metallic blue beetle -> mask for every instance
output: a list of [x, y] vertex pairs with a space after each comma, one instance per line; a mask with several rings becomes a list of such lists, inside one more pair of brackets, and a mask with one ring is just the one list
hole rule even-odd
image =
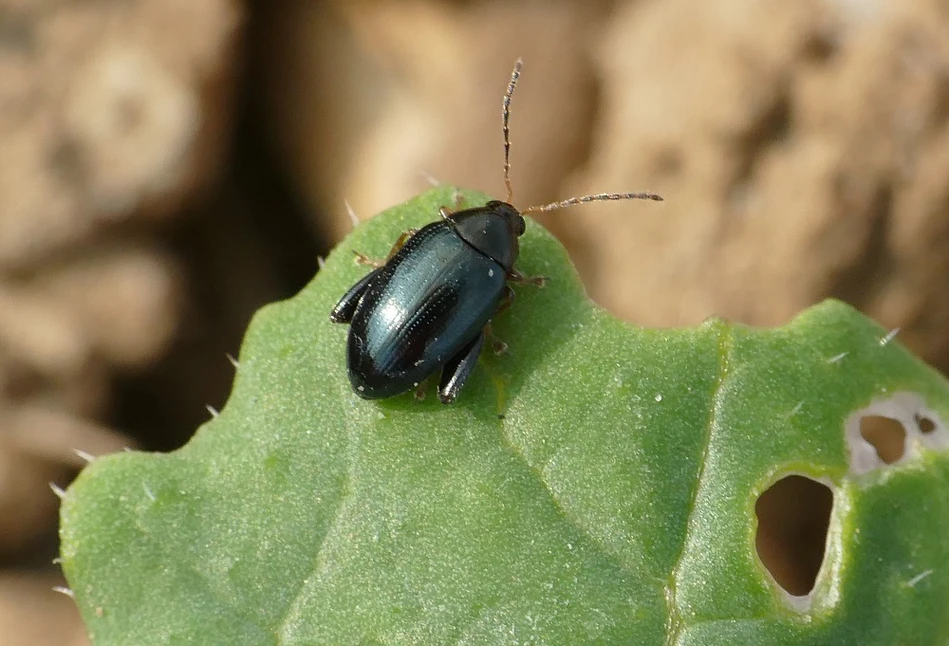
[[[524, 276], [513, 267], [519, 253], [518, 238], [526, 231], [522, 213], [512, 206], [509, 173], [509, 108], [522, 63], [517, 60], [502, 106], [502, 124], [504, 139], [504, 174], [508, 201], [489, 201], [485, 206], [452, 212], [446, 207], [439, 209], [443, 219], [400, 236], [385, 263], [369, 263], [377, 267], [352, 287], [333, 308], [330, 321], [350, 324], [347, 353], [348, 374], [355, 393], [366, 399], [388, 398], [414, 388], [422, 388], [429, 376], [441, 370], [438, 394], [443, 404], [453, 402], [477, 362], [491, 318], [510, 304], [515, 294], [506, 281], [543, 285], [545, 278]], [[523, 213], [549, 211], [579, 203], [602, 200], [643, 199], [662, 200], [653, 193], [593, 194], [525, 209]], [[501, 353], [507, 346], [495, 340], [495, 351]]]

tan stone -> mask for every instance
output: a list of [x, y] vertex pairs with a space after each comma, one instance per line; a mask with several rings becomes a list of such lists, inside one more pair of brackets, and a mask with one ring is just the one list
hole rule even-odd
[[363, 219], [428, 188], [423, 172], [441, 181], [484, 190], [503, 196], [500, 102], [516, 57], [524, 57], [525, 75], [513, 107], [513, 172], [517, 202], [525, 204], [543, 200], [585, 152], [594, 97], [591, 71], [581, 49], [596, 12], [582, 4], [509, 5], [501, 3], [450, 4], [425, 2], [354, 3], [289, 0], [272, 13], [268, 26], [267, 120], [299, 186], [316, 211], [328, 213], [332, 221], [319, 225], [337, 239], [351, 228], [344, 204], [346, 199]]
[[66, 586], [62, 577], [50, 572], [27, 573], [12, 571], [0, 571], [0, 635], [4, 636], [4, 646], [87, 646], [89, 641], [74, 602], [68, 596], [53, 591], [53, 586]]

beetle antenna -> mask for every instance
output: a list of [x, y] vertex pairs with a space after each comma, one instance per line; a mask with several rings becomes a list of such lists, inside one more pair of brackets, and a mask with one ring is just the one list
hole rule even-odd
[[637, 193], [603, 193], [570, 198], [565, 200], [544, 205], [531, 206], [525, 209], [521, 210], [521, 214], [548, 212], [579, 204], [597, 201], [613, 201], [635, 199], [644, 199], [656, 201], [664, 201], [660, 195], [649, 192], [639, 192]]
[[521, 72], [522, 65], [522, 61], [519, 57], [515, 63], [509, 84], [502, 103], [502, 128], [504, 143], [504, 163], [503, 172], [506, 191], [506, 202], [511, 203], [513, 196], [513, 192], [510, 177], [510, 144], [509, 127], [510, 107], [515, 88]]

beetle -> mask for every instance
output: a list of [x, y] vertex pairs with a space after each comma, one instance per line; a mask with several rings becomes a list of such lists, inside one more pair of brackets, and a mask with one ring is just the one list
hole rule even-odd
[[[515, 294], [508, 282], [544, 286], [544, 277], [527, 277], [514, 268], [519, 252], [518, 238], [525, 232], [524, 214], [550, 211], [581, 203], [606, 200], [647, 199], [661, 201], [661, 196], [648, 192], [587, 195], [518, 211], [511, 203], [509, 116], [511, 102], [523, 62], [517, 59], [502, 104], [502, 130], [504, 142], [504, 179], [507, 192], [506, 201], [492, 200], [482, 206], [453, 212], [446, 206], [440, 208], [441, 219], [415, 231], [402, 233], [384, 262], [374, 262], [357, 253], [357, 261], [373, 266], [373, 270], [349, 289], [330, 312], [331, 322], [350, 324], [347, 342], [347, 369], [354, 392], [365, 399], [387, 398], [416, 388], [416, 397], [421, 399], [428, 378], [440, 370], [438, 396], [444, 404], [454, 401], [470, 374], [480, 354], [493, 317], [512, 303]], [[495, 339], [495, 352], [501, 354], [507, 346]]]

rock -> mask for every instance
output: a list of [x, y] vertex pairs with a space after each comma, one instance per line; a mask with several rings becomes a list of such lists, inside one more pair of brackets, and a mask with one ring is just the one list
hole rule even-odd
[[61, 576], [46, 572], [27, 573], [12, 571], [0, 571], [0, 632], [4, 637], [4, 646], [87, 646], [89, 641], [74, 602], [65, 595], [54, 592], [53, 587], [66, 586]]
[[322, 3], [288, 0], [271, 12], [266, 29], [267, 72], [263, 80], [267, 88], [262, 106], [278, 146], [286, 158], [300, 190], [318, 212], [327, 213], [331, 221], [318, 225], [335, 240], [352, 228], [343, 201], [348, 201], [361, 219], [428, 189], [424, 172], [441, 181], [504, 194], [500, 102], [515, 60], [523, 56], [526, 69], [512, 109], [513, 175], [517, 201], [532, 204], [554, 191], [558, 181], [586, 152], [589, 120], [595, 99], [589, 60], [584, 55], [585, 40], [573, 36], [585, 33], [597, 12], [581, 4], [511, 6], [497, 3], [478, 3], [462, 6], [426, 2]]
[[656, 189], [668, 198], [664, 205], [593, 205], [582, 214], [560, 215], [557, 225], [573, 241], [574, 254], [592, 296], [614, 312], [644, 325], [694, 324], [713, 314], [756, 325], [780, 325], [806, 306], [832, 296], [849, 301], [889, 327], [902, 327], [901, 339], [943, 369], [949, 368], [949, 234], [949, 191], [947, 187], [949, 128], [949, 14], [936, 0], [899, 3], [761, 2], [752, 6], [736, 1], [709, 6], [685, 0], [667, 2], [629, 5], [611, 24], [600, 53], [603, 80], [603, 104], [589, 168], [573, 184], [572, 192], [639, 187]]
[[712, 314], [755, 325], [780, 325], [805, 307], [831, 296], [845, 299], [888, 326], [904, 328], [900, 337], [927, 359], [949, 370], [949, 303], [946, 168], [949, 20], [939, 0], [914, 0], [904, 3], [846, 3], [829, 0], [700, 3], [692, 0], [622, 3], [612, 14], [604, 4], [539, 6], [477, 3], [462, 7], [423, 2], [355, 4], [286, 0], [267, 22], [267, 114], [300, 190], [332, 223], [319, 226], [336, 240], [349, 230], [344, 200], [363, 218], [425, 189], [422, 170], [441, 180], [504, 195], [498, 160], [498, 103], [513, 58], [523, 56], [526, 68], [512, 110], [514, 200], [520, 207], [582, 193], [650, 189], [666, 195], [666, 204], [599, 204], [540, 218], [566, 242], [594, 299], [633, 323], [658, 326], [696, 324]]
[[233, 52], [241, 13], [233, 0], [184, 1], [140, 0], [126, 3], [17, 3], [3, 10], [4, 27], [0, 52], [0, 74], [5, 79], [0, 94], [0, 225], [0, 270], [36, 265], [51, 253], [87, 239], [117, 220], [173, 215], [214, 177], [219, 166], [230, 117]]
[[66, 317], [77, 326], [90, 351], [113, 366], [130, 368], [143, 365], [164, 353], [172, 339], [181, 315], [183, 296], [183, 279], [176, 260], [158, 249], [125, 243], [121, 246], [114, 244], [104, 244], [65, 267], [51, 270], [33, 281], [35, 291], [53, 305], [67, 310]]
[[59, 501], [49, 488], [51, 481], [63, 486], [86, 463], [73, 451], [77, 448], [95, 457], [119, 450], [131, 445], [130, 440], [106, 428], [81, 419], [66, 411], [57, 411], [29, 401], [12, 410], [5, 409], [0, 415], [0, 555], [9, 555], [25, 548], [57, 522]]
[[[232, 93], [243, 6], [233, 0], [132, 0], [121, 3], [0, 0], [0, 325], [0, 556], [22, 566], [52, 557], [59, 502], [47, 486], [50, 481], [65, 486], [85, 463], [72, 451], [76, 447], [97, 456], [132, 444], [123, 434], [96, 422], [110, 415], [116, 373], [144, 368], [163, 354], [175, 336], [182, 316], [183, 281], [180, 265], [157, 238], [168, 220], [181, 217], [215, 181], [223, 163], [233, 107]], [[4, 643], [86, 643], [72, 603], [43, 585], [43, 599], [18, 604], [19, 589], [0, 586], [0, 634]], [[67, 609], [71, 623], [59, 622], [61, 606]]]

